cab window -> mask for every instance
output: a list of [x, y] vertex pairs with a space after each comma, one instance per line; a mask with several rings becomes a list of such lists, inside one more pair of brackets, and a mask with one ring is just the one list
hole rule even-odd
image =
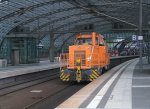
[[99, 45], [101, 46], [105, 46], [104, 40], [101, 38], [100, 37], [100, 41]]
[[76, 42], [77, 45], [86, 44], [92, 44], [92, 39], [90, 38], [85, 38], [87, 39], [81, 38], [83, 39], [77, 39]]

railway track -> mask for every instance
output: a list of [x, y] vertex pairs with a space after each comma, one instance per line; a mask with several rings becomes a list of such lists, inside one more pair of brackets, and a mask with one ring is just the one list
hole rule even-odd
[[[16, 85], [16, 84], [10, 87], [6, 87], [6, 86], [0, 89], [0, 109], [5, 109], [5, 106], [9, 106], [6, 109], [32, 109], [36, 107], [43, 106], [43, 102], [44, 103], [47, 102], [47, 105], [44, 105], [44, 106], [48, 107], [48, 104], [54, 100], [54, 98], [58, 98], [56, 99], [55, 100], [55, 104], [51, 103], [53, 104], [50, 106], [55, 106], [55, 107], [60, 103], [62, 102], [73, 94], [85, 85], [85, 83], [81, 86], [79, 87], [77, 83], [71, 82], [65, 83], [59, 80], [59, 73], [57, 72], [48, 77], [43, 77], [39, 79], [32, 81], [19, 84]], [[40, 89], [44, 92], [45, 90], [45, 93], [43, 93], [39, 95], [36, 95], [39, 93], [33, 93], [31, 92], [35, 90], [33, 89]], [[56, 96], [59, 95], [57, 96], [65, 95], [62, 100], [62, 98], [58, 100], [59, 97]], [[8, 97], [12, 97], [8, 99], [7, 99]], [[20, 102], [20, 101], [24, 101], [25, 102]]]
[[53, 109], [58, 105], [64, 101], [76, 92], [85, 86], [87, 83], [80, 84], [80, 85], [77, 83], [70, 83], [69, 85], [60, 90], [55, 92], [54, 94], [50, 95], [47, 96], [37, 101], [32, 103], [32, 104], [29, 105], [22, 109]]
[[36, 107], [36, 106], [41, 104], [47, 100], [49, 98], [55, 96], [55, 95], [60, 93], [70, 87], [71, 86], [67, 86], [62, 89], [54, 93], [54, 95], [49, 95], [37, 101], [32, 103], [33, 104], [30, 104], [24, 108], [22, 109], [32, 109]]
[[12, 93], [16, 91], [22, 90], [22, 89], [30, 87], [35, 85], [40, 84], [44, 82], [50, 81], [55, 79], [59, 78], [59, 73], [57, 72], [53, 72], [55, 73], [51, 73], [50, 75], [45, 75], [42, 77], [40, 77], [38, 76], [32, 79], [27, 80], [19, 81], [16, 83], [12, 83], [4, 85], [1, 85], [0, 88], [0, 96], [2, 96], [6, 95], [10, 93]]

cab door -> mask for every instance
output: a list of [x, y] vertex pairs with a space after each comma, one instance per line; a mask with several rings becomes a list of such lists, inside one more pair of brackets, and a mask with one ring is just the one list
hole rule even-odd
[[107, 49], [106, 44], [103, 39], [103, 38], [100, 37], [99, 47], [99, 51], [100, 57], [99, 56], [100, 60], [100, 63], [103, 68], [106, 64], [107, 60]]

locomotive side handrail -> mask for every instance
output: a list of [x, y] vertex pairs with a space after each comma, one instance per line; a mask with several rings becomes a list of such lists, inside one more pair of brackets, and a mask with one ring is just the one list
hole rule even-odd
[[65, 67], [66, 67], [70, 64], [68, 64], [69, 58], [69, 54], [67, 53], [63, 53], [61, 54], [60, 55], [60, 61], [59, 59], [60, 63], [60, 68]]
[[[88, 63], [89, 67], [93, 67], [91, 68], [97, 67], [101, 68], [102, 67], [100, 63], [104, 63], [103, 64], [106, 62], [100, 61], [102, 59], [99, 59], [99, 54], [93, 52], [91, 55], [91, 59], [88, 60], [86, 57], [86, 59], [82, 59], [81, 62], [81, 66], [85, 66], [86, 63], [84, 64], [83, 65], [82, 61], [88, 61]], [[60, 54], [60, 65], [61, 69], [63, 67], [70, 67], [69, 64], [69, 54], [67, 53], [62, 53], [64, 54]], [[75, 62], [74, 64], [73, 62], [71, 67], [74, 67], [75, 66]], [[109, 55], [108, 53], [107, 55]]]

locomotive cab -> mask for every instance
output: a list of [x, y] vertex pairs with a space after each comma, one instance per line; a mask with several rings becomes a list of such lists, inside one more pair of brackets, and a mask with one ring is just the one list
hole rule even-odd
[[[60, 62], [61, 66], [61, 71], [60, 78], [64, 81], [70, 81], [68, 80], [75, 81], [79, 81], [77, 82], [84, 81], [91, 81], [95, 79], [101, 75], [102, 71], [103, 68], [109, 65], [110, 61], [109, 60], [109, 56], [106, 44], [102, 36], [94, 32], [91, 34], [78, 34], [76, 37], [75, 45], [69, 46], [69, 53], [67, 54], [64, 55], [66, 56], [61, 55]], [[66, 61], [66, 66], [62, 66], [62, 63], [65, 63]], [[67, 58], [65, 62], [64, 57]], [[65, 76], [66, 75], [68, 76]]]

